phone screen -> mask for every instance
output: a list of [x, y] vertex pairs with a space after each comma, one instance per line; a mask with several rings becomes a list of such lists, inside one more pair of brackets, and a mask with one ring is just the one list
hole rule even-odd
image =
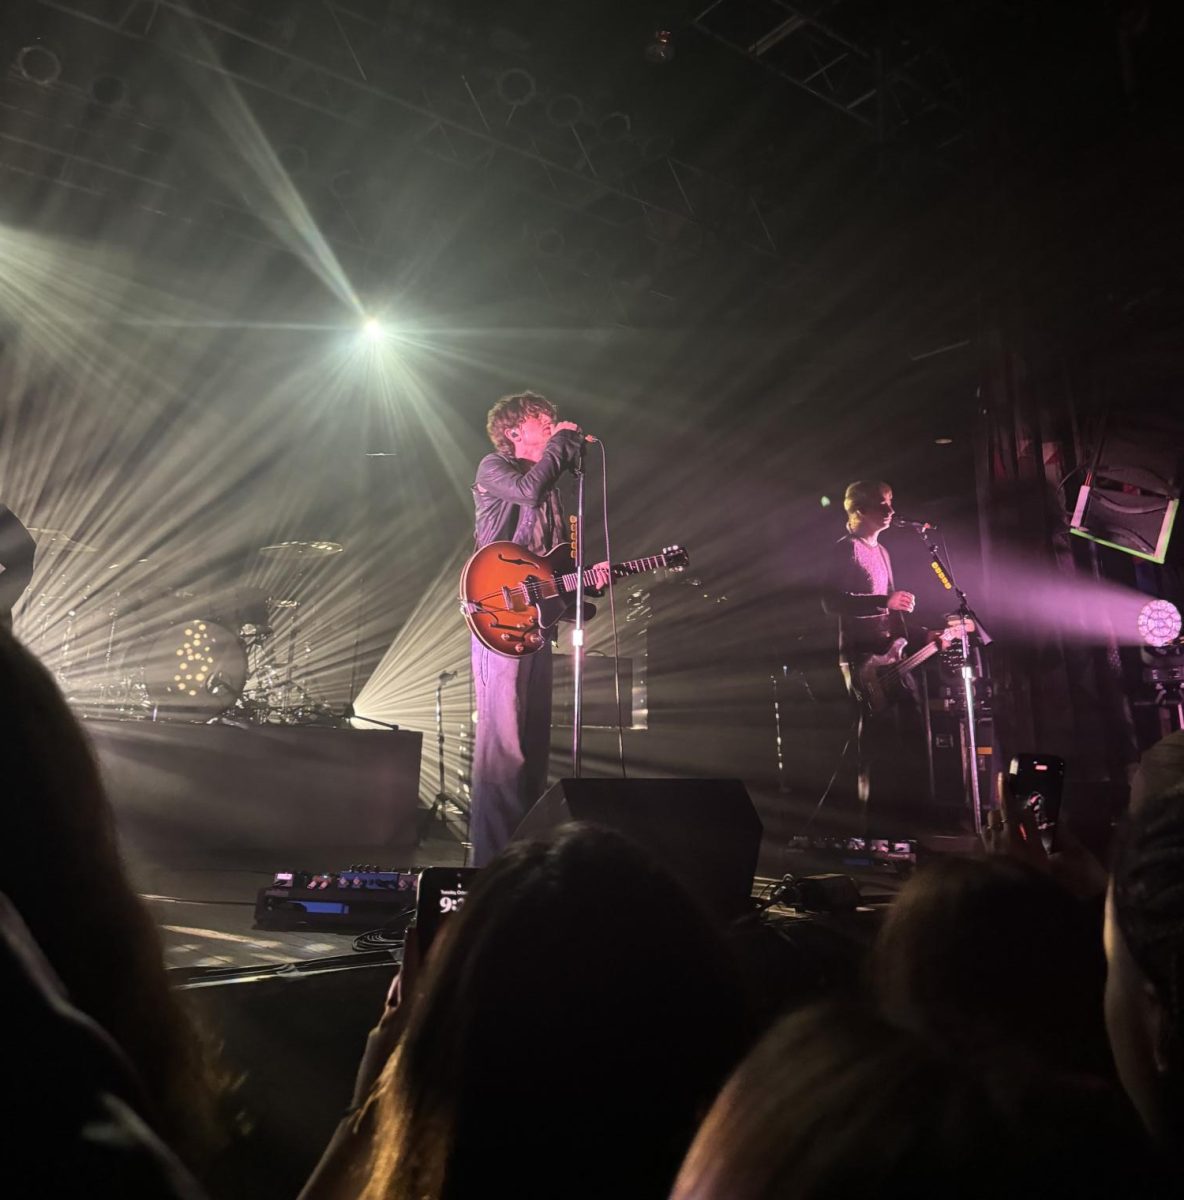
[[416, 925], [420, 953], [424, 954], [436, 936], [441, 925], [447, 918], [462, 909], [478, 868], [462, 868], [428, 867], [421, 872], [417, 886], [416, 909]]
[[1012, 758], [1008, 773], [1010, 787], [1013, 795], [1025, 811], [1030, 814], [1040, 835], [1046, 851], [1051, 852], [1055, 849], [1056, 832], [1061, 816], [1061, 807], [1065, 768], [1064, 759], [1051, 755], [1021, 754]]

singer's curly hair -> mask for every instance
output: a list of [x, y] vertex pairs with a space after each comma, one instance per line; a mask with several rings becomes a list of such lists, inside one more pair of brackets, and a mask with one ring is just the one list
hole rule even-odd
[[852, 483], [847, 487], [844, 497], [844, 509], [848, 515], [858, 510], [864, 510], [870, 505], [878, 504], [884, 493], [893, 491], [891, 485], [882, 481], [857, 481]]
[[504, 396], [495, 403], [488, 413], [486, 429], [492, 444], [499, 453], [512, 453], [513, 445], [507, 433], [529, 417], [540, 414], [547, 414], [553, 421], [558, 414], [558, 407], [541, 395], [528, 390], [521, 393]]

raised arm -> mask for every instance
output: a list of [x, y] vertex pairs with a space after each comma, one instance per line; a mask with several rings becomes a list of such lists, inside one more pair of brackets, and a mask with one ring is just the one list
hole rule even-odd
[[524, 473], [520, 473], [508, 460], [497, 454], [487, 455], [479, 465], [475, 482], [478, 489], [498, 499], [518, 504], [537, 505], [553, 486], [563, 471], [574, 459], [580, 443], [580, 433], [573, 428], [557, 431], [548, 441], [539, 460]]

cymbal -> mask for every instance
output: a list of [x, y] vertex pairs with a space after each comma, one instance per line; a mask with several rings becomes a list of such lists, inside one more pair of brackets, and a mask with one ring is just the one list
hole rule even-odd
[[29, 526], [29, 532], [35, 536], [38, 549], [51, 552], [96, 553], [100, 547], [74, 538], [64, 530], [42, 527]]
[[344, 546], [340, 543], [329, 541], [288, 541], [262, 547], [257, 551], [262, 555], [270, 557], [323, 557], [343, 552]]

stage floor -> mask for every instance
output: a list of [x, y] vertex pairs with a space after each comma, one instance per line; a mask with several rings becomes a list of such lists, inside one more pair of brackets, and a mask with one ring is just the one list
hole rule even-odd
[[[261, 930], [253, 928], [256, 893], [271, 884], [276, 870], [340, 870], [354, 863], [374, 863], [374, 848], [351, 851], [348, 847], [327, 852], [310, 849], [267, 861], [247, 854], [236, 859], [223, 853], [219, 861], [194, 861], [190, 866], [156, 865], [142, 861], [129, 864], [134, 886], [148, 905], [162, 933], [167, 968], [187, 971], [226, 968], [270, 968], [287, 963], [351, 954], [358, 930]], [[376, 863], [379, 867], [404, 869], [429, 865], [461, 866], [465, 851], [459, 839], [439, 833], [396, 861]]]
[[[180, 976], [215, 974], [221, 970], [272, 969], [287, 963], [309, 962], [354, 953], [358, 931], [254, 929], [254, 909], [257, 892], [271, 884], [275, 870], [332, 870], [374, 860], [373, 849], [318, 851], [311, 849], [266, 861], [247, 853], [235, 859], [223, 852], [217, 861], [195, 860], [185, 866], [130, 863], [133, 882], [153, 914], [163, 935], [166, 965]], [[783, 839], [765, 832], [753, 894], [759, 897], [787, 873], [798, 875], [840, 871], [852, 874], [871, 903], [882, 904], [894, 897], [904, 878], [884, 871], [841, 865], [832, 858], [787, 853]], [[403, 869], [430, 865], [463, 866], [464, 850], [460, 830], [439, 824], [422, 844], [395, 861], [377, 863], [381, 867]]]

